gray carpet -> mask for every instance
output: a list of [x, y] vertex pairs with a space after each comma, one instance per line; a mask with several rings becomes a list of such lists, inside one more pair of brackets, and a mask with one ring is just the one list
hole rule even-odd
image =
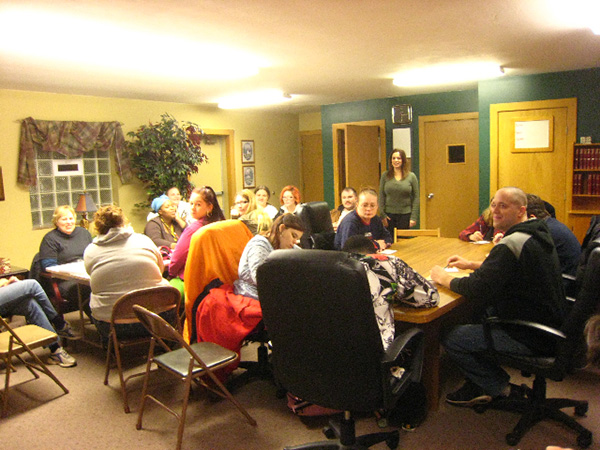
[[[138, 431], [135, 427], [143, 377], [132, 380], [130, 400], [131, 414], [124, 414], [116, 370], [111, 372], [109, 386], [103, 385], [105, 352], [80, 343], [77, 348], [69, 347], [69, 351], [78, 359], [78, 366], [70, 369], [50, 367], [71, 392], [65, 395], [47, 376], [35, 381], [22, 366], [10, 379], [19, 385], [11, 389], [8, 416], [0, 421], [2, 449], [124, 449], [143, 448], [147, 450], [174, 448], [176, 439], [176, 419], [151, 403], [144, 417], [143, 429]], [[325, 439], [320, 430], [327, 422], [327, 418], [299, 418], [288, 411], [285, 400], [277, 399], [275, 386], [268, 381], [256, 380], [238, 389], [234, 394], [258, 422], [258, 427], [252, 427], [230, 402], [223, 400], [215, 401], [200, 390], [192, 394], [184, 436], [183, 449], [245, 449], [249, 450], [280, 449], [284, 446]], [[510, 449], [503, 438], [516, 422], [517, 415], [493, 410], [480, 415], [470, 409], [452, 407], [441, 401], [439, 411], [430, 413], [425, 423], [412, 432], [401, 432], [399, 449]], [[561, 383], [549, 382], [549, 394], [590, 399], [590, 412], [579, 421], [594, 432], [596, 441], [591, 448], [598, 449], [600, 440], [600, 371], [583, 370]], [[516, 448], [523, 450], [542, 450], [550, 444], [576, 448], [575, 434], [554, 423], [544, 421], [527, 434]], [[169, 404], [180, 405], [182, 386], [170, 378], [156, 374], [152, 379], [152, 390]], [[456, 388], [462, 380], [447, 361], [442, 361], [443, 377], [442, 390], [444, 394]], [[144, 368], [145, 351], [130, 349], [126, 353], [128, 373]], [[380, 431], [373, 417], [365, 415], [357, 420], [357, 434]], [[243, 350], [244, 358], [256, 357], [254, 346]], [[527, 381], [515, 374], [513, 382]], [[387, 449], [386, 444], [380, 444], [374, 449]], [[46, 356], [47, 352], [41, 350], [39, 354]]]

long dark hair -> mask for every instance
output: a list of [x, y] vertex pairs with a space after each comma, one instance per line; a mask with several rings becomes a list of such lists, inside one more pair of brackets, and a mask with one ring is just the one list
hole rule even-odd
[[216, 194], [214, 190], [209, 186], [202, 186], [202, 187], [193, 189], [193, 193], [199, 194], [205, 202], [211, 204], [213, 207], [212, 211], [206, 216], [207, 223], [211, 223], [222, 220], [226, 220], [224, 214], [218, 202]]
[[280, 248], [280, 242], [281, 234], [283, 230], [280, 230], [280, 225], [284, 225], [284, 229], [289, 228], [304, 232], [304, 228], [303, 224], [301, 220], [297, 215], [290, 213], [286, 213], [276, 218], [272, 225], [268, 237], [268, 239], [275, 250]]
[[394, 168], [392, 164], [392, 158], [395, 153], [399, 153], [402, 160], [402, 164], [401, 171], [403, 180], [408, 174], [409, 170], [407, 164], [407, 159], [406, 152], [402, 149], [394, 149], [391, 153], [388, 160], [388, 166], [389, 168], [386, 176], [388, 180], [394, 178]]

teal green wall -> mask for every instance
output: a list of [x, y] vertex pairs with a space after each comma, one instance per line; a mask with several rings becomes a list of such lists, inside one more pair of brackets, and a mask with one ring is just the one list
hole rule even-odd
[[393, 137], [393, 129], [400, 126], [393, 126], [391, 114], [393, 105], [404, 104], [411, 104], [413, 109], [413, 122], [411, 126], [412, 152], [412, 170], [419, 176], [419, 154], [418, 121], [419, 116], [425, 115], [473, 112], [478, 111], [477, 90], [469, 90], [431, 94], [389, 98], [321, 106], [321, 113], [323, 144], [324, 184], [325, 200], [333, 207], [339, 200], [334, 198], [333, 165], [333, 147], [332, 124], [359, 121], [379, 120], [386, 119], [386, 147], [389, 153], [392, 149]]
[[600, 68], [525, 76], [510, 76], [490, 81], [479, 82], [477, 90], [459, 91], [381, 99], [321, 106], [323, 149], [325, 200], [332, 206], [338, 201], [334, 198], [333, 173], [332, 124], [337, 123], [386, 119], [386, 147], [390, 152], [392, 148], [392, 131], [391, 112], [392, 106], [405, 103], [413, 105], [413, 122], [411, 129], [413, 155], [412, 160], [413, 171], [419, 176], [418, 116], [470, 112], [479, 111], [480, 156], [480, 210], [484, 209], [489, 202], [490, 140], [490, 119], [489, 112], [491, 104], [576, 97], [578, 99], [577, 136], [592, 136], [592, 142], [600, 142]]

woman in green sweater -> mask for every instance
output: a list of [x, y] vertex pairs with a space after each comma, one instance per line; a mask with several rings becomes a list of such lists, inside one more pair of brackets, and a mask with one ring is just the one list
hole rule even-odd
[[401, 229], [407, 229], [416, 225], [419, 212], [419, 189], [417, 177], [414, 173], [409, 171], [407, 164], [407, 159], [405, 151], [401, 149], [394, 149], [390, 156], [389, 167], [388, 171], [382, 174], [379, 191], [379, 205], [383, 222], [393, 236], [394, 234], [394, 228]]

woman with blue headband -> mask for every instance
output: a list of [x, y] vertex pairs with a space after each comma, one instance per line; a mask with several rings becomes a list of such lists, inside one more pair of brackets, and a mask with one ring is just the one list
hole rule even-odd
[[176, 207], [165, 194], [152, 200], [151, 208], [159, 215], [147, 222], [144, 232], [144, 234], [151, 238], [157, 247], [164, 246], [173, 249], [182, 233], [183, 229], [179, 223], [175, 220], [176, 214]]

